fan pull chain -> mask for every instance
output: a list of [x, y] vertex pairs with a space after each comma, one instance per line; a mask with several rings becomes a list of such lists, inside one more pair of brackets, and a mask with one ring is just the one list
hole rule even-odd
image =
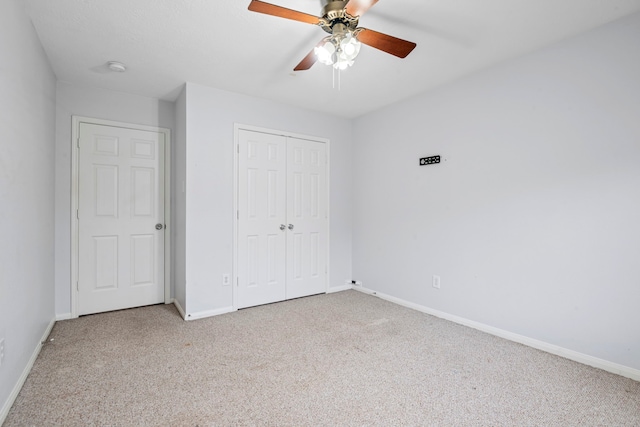
[[336, 89], [336, 70], [337, 72], [337, 76], [338, 76], [337, 80], [338, 84], [338, 91], [342, 90], [341, 89], [341, 70], [336, 68], [332, 67], [332, 88], [335, 89]]

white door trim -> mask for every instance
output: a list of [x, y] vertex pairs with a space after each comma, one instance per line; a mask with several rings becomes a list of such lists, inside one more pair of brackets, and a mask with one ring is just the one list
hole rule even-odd
[[232, 306], [233, 310], [238, 310], [238, 297], [237, 293], [238, 279], [238, 188], [239, 159], [238, 155], [239, 149], [239, 134], [240, 130], [244, 130], [264, 133], [318, 142], [326, 144], [326, 157], [327, 161], [326, 178], [327, 194], [326, 192], [327, 220], [326, 270], [326, 288], [325, 292], [328, 292], [330, 281], [330, 216], [330, 178], [331, 174], [330, 159], [330, 139], [306, 135], [243, 124], [234, 123], [234, 143], [233, 151], [234, 155], [233, 184], [233, 245], [232, 298]]
[[171, 140], [170, 129], [85, 117], [73, 115], [72, 120], [72, 137], [71, 141], [72, 149], [71, 211], [71, 281], [70, 285], [71, 295], [71, 318], [78, 318], [78, 290], [79, 228], [78, 216], [79, 186], [78, 180], [79, 176], [79, 155], [78, 151], [80, 123], [96, 125], [101, 125], [160, 133], [164, 135], [165, 145], [164, 181], [165, 187], [164, 210], [166, 229], [165, 233], [164, 256], [164, 299], [166, 304], [172, 303], [171, 294], [171, 236], [172, 232], [170, 215], [171, 185], [170, 169], [171, 161]]

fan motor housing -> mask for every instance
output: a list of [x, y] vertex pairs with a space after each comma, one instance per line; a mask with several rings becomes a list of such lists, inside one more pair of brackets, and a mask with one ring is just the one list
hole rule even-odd
[[350, 16], [345, 12], [345, 8], [348, 2], [346, 1], [329, 1], [323, 8], [323, 16], [319, 24], [325, 31], [331, 34], [333, 33], [333, 26], [338, 23], [344, 24], [349, 30], [354, 31], [357, 27], [359, 18]]

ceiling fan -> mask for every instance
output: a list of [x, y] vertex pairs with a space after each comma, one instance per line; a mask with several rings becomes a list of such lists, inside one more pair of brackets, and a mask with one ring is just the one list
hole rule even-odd
[[284, 18], [319, 26], [330, 35], [322, 39], [310, 53], [295, 67], [294, 71], [309, 70], [316, 61], [332, 66], [337, 69], [343, 70], [352, 65], [355, 58], [358, 54], [362, 43], [403, 59], [416, 47], [415, 43], [397, 38], [392, 36], [358, 26], [359, 18], [379, 0], [328, 0], [323, 8], [321, 17], [319, 17], [257, 0], [252, 0], [248, 9], [252, 11]]

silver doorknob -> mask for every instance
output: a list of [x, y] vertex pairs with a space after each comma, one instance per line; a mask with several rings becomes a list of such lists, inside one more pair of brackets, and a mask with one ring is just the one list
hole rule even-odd
[[294, 229], [294, 225], [293, 224], [289, 224], [288, 227], [289, 230], [293, 230]]
[[283, 224], [281, 224], [279, 228], [281, 229], [279, 230], [285, 230], [286, 228], [287, 227]]
[[163, 224], [159, 223], [155, 225], [156, 230], [162, 230], [163, 228]]

